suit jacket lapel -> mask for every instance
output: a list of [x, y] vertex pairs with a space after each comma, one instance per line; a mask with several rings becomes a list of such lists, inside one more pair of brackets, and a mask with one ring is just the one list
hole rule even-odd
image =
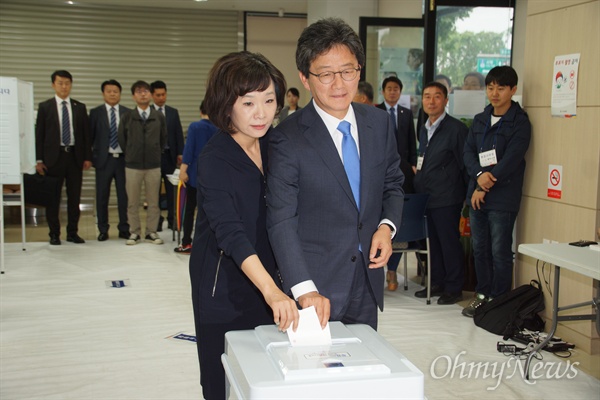
[[353, 107], [354, 109], [358, 132], [360, 153], [360, 165], [361, 175], [360, 188], [361, 210], [369, 209], [370, 205], [368, 204], [369, 198], [371, 180], [367, 173], [370, 169], [371, 164], [373, 160], [377, 160], [384, 156], [383, 154], [377, 154], [373, 145], [375, 141], [371, 140], [374, 136], [372, 125], [367, 117], [367, 113], [365, 109], [360, 107]]
[[[307, 105], [307, 109], [302, 115], [301, 123], [305, 128], [302, 133], [305, 137], [308, 143], [313, 147], [324, 163], [334, 176], [346, 194], [349, 199], [356, 207], [356, 203], [341, 159], [329, 132], [326, 127], [321, 118], [316, 111], [312, 102]], [[362, 184], [362, 162], [361, 164], [361, 188]]]

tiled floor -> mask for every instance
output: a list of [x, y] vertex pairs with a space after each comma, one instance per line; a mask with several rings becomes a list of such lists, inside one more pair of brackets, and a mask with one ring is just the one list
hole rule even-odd
[[[142, 244], [133, 247], [125, 246], [116, 229], [116, 195], [110, 201], [111, 240], [98, 243], [94, 207], [94, 170], [84, 172], [84, 180], [79, 233], [88, 243], [81, 246], [63, 242], [61, 247], [47, 245], [48, 229], [43, 214], [28, 210], [26, 230], [29, 251], [21, 252], [17, 243], [21, 241], [20, 213], [18, 207], [6, 207], [7, 273], [0, 279], [1, 341], [0, 397], [9, 399], [191, 399], [199, 396], [195, 347], [163, 339], [180, 331], [193, 332], [187, 268], [188, 256], [173, 253], [176, 242], [171, 241], [171, 231], [162, 231], [165, 246]], [[449, 306], [427, 305], [412, 295], [418, 288], [415, 265], [409, 261], [409, 291], [385, 292], [385, 310], [380, 315], [380, 334], [417, 366], [425, 375], [425, 393], [429, 399], [464, 398], [508, 398], [581, 399], [598, 398], [600, 381], [580, 372], [575, 379], [542, 379], [532, 386], [519, 378], [503, 379], [437, 378], [441, 373], [433, 371], [435, 360], [458, 357], [463, 350], [466, 362], [497, 362], [500, 367], [507, 359], [494, 350], [498, 337], [475, 327], [470, 320], [460, 315], [461, 306], [468, 302], [468, 292], [461, 304]], [[576, 350], [568, 362], [579, 362], [581, 369], [598, 377], [600, 369], [600, 358]], [[110, 291], [103, 285], [107, 279], [131, 279], [131, 290]], [[545, 353], [544, 362], [567, 362]], [[64, 204], [60, 217], [67, 218]]]

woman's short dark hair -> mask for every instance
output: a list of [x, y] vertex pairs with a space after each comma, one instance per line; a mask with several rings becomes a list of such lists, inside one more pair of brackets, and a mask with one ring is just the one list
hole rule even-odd
[[297, 88], [293, 87], [292, 87], [288, 89], [287, 93], [291, 93], [294, 96], [299, 98], [300, 96], [299, 90]]
[[231, 119], [231, 113], [234, 105], [238, 98], [254, 91], [265, 91], [272, 82], [274, 85], [277, 104], [277, 112], [283, 107], [286, 90], [286, 82], [282, 73], [263, 55], [246, 51], [229, 53], [216, 61], [209, 73], [204, 102], [206, 111], [214, 125], [220, 129], [231, 134], [235, 132]]
[[349, 50], [356, 58], [358, 63], [361, 68], [365, 66], [365, 55], [363, 47], [359, 37], [353, 29], [344, 21], [338, 18], [326, 18], [318, 21], [305, 28], [297, 42], [296, 57], [297, 68], [304, 76], [308, 78], [311, 64], [317, 57], [327, 52], [337, 46], [346, 46]]

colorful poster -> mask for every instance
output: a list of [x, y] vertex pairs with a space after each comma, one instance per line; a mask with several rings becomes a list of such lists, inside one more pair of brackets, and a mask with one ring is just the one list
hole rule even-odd
[[578, 70], [580, 58], [580, 53], [567, 55], [556, 56], [554, 62], [552, 88], [551, 110], [552, 116], [556, 117], [569, 118], [576, 116], [577, 98], [577, 92]]

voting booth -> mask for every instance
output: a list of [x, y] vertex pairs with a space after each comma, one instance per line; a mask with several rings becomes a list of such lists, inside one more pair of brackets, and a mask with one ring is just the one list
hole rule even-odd
[[[35, 141], [33, 115], [34, 111], [33, 104], [33, 84], [13, 77], [0, 77], [0, 185], [2, 189], [2, 207], [0, 207], [0, 270], [4, 274], [4, 206], [21, 206], [22, 242], [23, 251], [25, 249], [25, 217], [24, 204], [23, 173], [29, 173], [35, 170]], [[11, 190], [5, 190], [5, 185], [19, 188], [15, 191]]]
[[363, 399], [368, 398], [387, 399], [424, 399], [424, 374], [368, 325], [345, 325], [340, 322], [330, 322], [331, 345], [291, 346], [286, 334], [280, 333], [274, 325], [260, 326], [253, 330], [228, 332], [225, 337], [226, 341], [222, 362], [226, 373], [228, 399], [312, 399], [317, 398], [340, 399]]

